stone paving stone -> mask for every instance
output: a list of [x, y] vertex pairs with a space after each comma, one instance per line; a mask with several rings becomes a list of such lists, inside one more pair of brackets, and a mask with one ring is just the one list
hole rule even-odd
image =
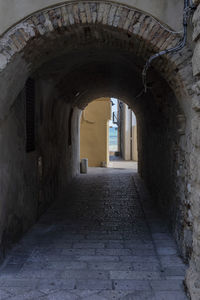
[[164, 255], [166, 256], [162, 255], [164, 256], [160, 256], [160, 260], [163, 267], [177, 266], [184, 267], [184, 264], [180, 257], [179, 257], [176, 255]]
[[0, 300], [9, 299], [12, 295], [12, 293], [1, 288], [0, 289]]
[[77, 280], [76, 284], [76, 288], [82, 290], [88, 289], [91, 290], [108, 290], [112, 290], [112, 281], [110, 280], [100, 280], [90, 279], [86, 279], [84, 280]]
[[109, 298], [104, 297], [106, 296], [99, 295], [99, 293], [95, 293], [97, 294], [94, 294], [90, 296], [81, 298], [81, 299], [86, 300], [108, 300]]
[[49, 295], [44, 296], [39, 299], [44, 300], [59, 300], [57, 299], [62, 300], [79, 300], [80, 298], [72, 293], [68, 292], [70, 291], [64, 290], [60, 290], [62, 291], [57, 291], [49, 294]]
[[63, 289], [70, 290], [74, 290], [76, 282], [76, 280], [74, 279], [65, 279], [59, 278], [59, 280], [56, 278], [46, 279], [48, 278], [41, 278], [37, 283], [36, 287], [37, 289], [38, 290], [43, 291], [46, 289], [51, 291], [52, 290], [58, 290]]
[[131, 255], [133, 256], [120, 256], [120, 260], [121, 260], [125, 262], [134, 262], [139, 263], [137, 262], [146, 263], [155, 263], [155, 264], [159, 262], [158, 257], [156, 255], [152, 256], [142, 256], [136, 255], [138, 256]]
[[188, 299], [183, 291], [177, 292], [178, 291], [171, 292], [173, 291], [163, 291], [161, 292], [155, 292], [155, 300], [170, 300], [168, 299], [173, 300], [186, 300]]
[[7, 299], [14, 300], [34, 300], [39, 298], [43, 296], [43, 293], [40, 292], [35, 290], [29, 290], [29, 291], [18, 294], [13, 296]]
[[186, 268], [185, 266], [180, 266], [182, 267], [176, 266], [177, 267], [171, 266], [173, 267], [168, 267], [164, 268], [164, 275], [169, 277], [171, 276], [175, 277], [176, 276], [185, 276]]
[[82, 270], [87, 269], [87, 264], [83, 262], [70, 261], [64, 264], [62, 263], [64, 262], [48, 262], [47, 266], [45, 267], [48, 269], [66, 270]]
[[60, 273], [60, 277], [62, 278], [71, 279], [75, 278], [73, 279], [108, 279], [109, 277], [109, 272], [107, 271], [97, 270], [99, 271], [91, 270], [71, 270], [69, 271], [64, 271]]
[[[4, 264], [0, 269], [0, 300], [42, 300], [63, 299], [110, 300], [114, 299], [135, 300], [160, 300], [187, 299], [184, 292], [182, 283], [186, 268], [178, 254], [177, 247], [164, 222], [154, 209], [152, 202], [141, 190], [141, 185], [138, 177], [129, 170], [91, 169], [88, 175], [81, 175], [74, 179], [62, 201], [56, 201], [32, 228], [10, 252]], [[144, 205], [144, 211], [140, 208]]]
[[161, 279], [161, 274], [160, 272], [152, 271], [154, 272], [146, 271], [110, 271], [110, 278], [113, 279], [127, 279], [144, 280], [157, 279]]
[[131, 293], [131, 292], [125, 296], [119, 299], [126, 300], [155, 300], [154, 294], [152, 292], [138, 291], [133, 292], [135, 293]]
[[151, 291], [151, 288], [148, 280], [114, 280], [114, 289], [119, 290], [123, 290], [140, 291]]
[[178, 252], [176, 248], [172, 247], [157, 247], [157, 251], [158, 255], [173, 255], [178, 253], [176, 252]]
[[177, 246], [175, 240], [171, 239], [170, 241], [169, 239], [167, 240], [161, 239], [163, 240], [159, 239], [158, 240], [154, 240], [154, 245], [155, 243], [156, 247], [175, 247], [173, 248], [177, 249]]
[[87, 297], [92, 297], [90, 296], [95, 295], [99, 293], [99, 290], [74, 290], [73, 293], [74, 294], [79, 297], [81, 297], [81, 299], [84, 298], [82, 299], [87, 299]]
[[150, 284], [153, 289], [153, 290], [158, 291], [182, 291], [183, 289], [183, 281], [179, 280], [154, 280], [150, 281]]
[[112, 240], [114, 241], [107, 241], [106, 245], [105, 243], [105, 248], [111, 249], [114, 248], [120, 249], [125, 248], [131, 248], [129, 247], [125, 247], [125, 242], [121, 241], [116, 241]]
[[94, 255], [95, 253], [95, 249], [88, 249], [82, 248], [84, 249], [63, 249], [61, 254], [69, 256], [67, 255], [78, 255], [85, 256]]
[[87, 248], [96, 249], [103, 248], [105, 247], [105, 243], [93, 243], [89, 242], [87, 243], [75, 243], [73, 244], [73, 248], [82, 249]]
[[132, 252], [131, 252], [133, 256], [155, 256], [156, 254], [156, 253], [155, 249], [132, 249]]
[[11, 274], [15, 274], [19, 272], [22, 268], [23, 264], [7, 264], [3, 270], [1, 271], [0, 276], [0, 277], [3, 276]]
[[125, 248], [130, 248], [134, 250], [154, 250], [154, 245], [152, 241], [145, 242], [144, 240], [137, 240], [133, 241], [124, 241]]
[[163, 233], [157, 232], [159, 233], [153, 233], [152, 236], [154, 240], [169, 240], [169, 242], [172, 238], [170, 234], [168, 233]]
[[92, 270], [121, 270], [125, 271], [129, 270], [133, 270], [131, 263], [115, 262], [99, 262], [95, 263], [88, 263], [88, 268]]
[[132, 299], [140, 300], [151, 299], [152, 292], [142, 291], [134, 291], [134, 292], [131, 290], [115, 290], [111, 291], [102, 291], [97, 294], [103, 296], [107, 299], [119, 299], [134, 300]]
[[77, 259], [80, 261], [95, 262], [100, 262], [98, 261], [107, 262], [119, 261], [119, 257], [117, 256], [113, 256], [109, 255], [111, 256], [106, 255], [108, 256], [98, 255], [93, 255], [89, 256], [81, 256]]
[[160, 263], [158, 261], [156, 262], [152, 261], [154, 262], [135, 262], [131, 263], [134, 271], [161, 271]]
[[129, 249], [97, 249], [96, 252], [97, 255], [121, 255], [119, 256], [124, 255], [131, 255], [132, 253], [133, 252]]
[[24, 288], [28, 287], [32, 288], [36, 288], [39, 282], [39, 279], [19, 278], [15, 278], [15, 274], [13, 277], [8, 279], [8, 277], [1, 277], [0, 280], [0, 287], [12, 287], [10, 288], [17, 287]]

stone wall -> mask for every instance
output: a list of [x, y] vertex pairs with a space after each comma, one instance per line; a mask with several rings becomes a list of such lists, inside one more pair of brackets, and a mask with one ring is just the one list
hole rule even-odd
[[36, 134], [35, 141], [35, 150], [28, 153], [26, 151], [26, 115], [25, 111], [26, 103], [25, 87], [21, 92], [10, 108], [7, 118], [1, 123], [0, 130], [0, 179], [1, 183], [0, 194], [1, 194], [0, 201], [1, 210], [0, 217], [0, 262], [1, 262], [10, 246], [30, 227], [55, 199], [58, 201], [62, 197], [67, 185], [79, 170], [79, 128], [80, 110], [75, 108], [59, 99], [53, 89], [53, 82], [43, 81], [35, 77], [35, 130]]
[[20, 235], [26, 231], [35, 221], [38, 215], [38, 192], [37, 185], [38, 181], [37, 172], [37, 156], [35, 152], [26, 153], [26, 134], [25, 101], [25, 91], [23, 90], [19, 95], [9, 111], [6, 121], [0, 124], [0, 179], [1, 183], [0, 188], [0, 239], [0, 263], [4, 256], [4, 255], [12, 243], [18, 239]]
[[[64, 5], [35, 13], [9, 30], [0, 40], [0, 87], [2, 92], [0, 96], [0, 118], [2, 142], [10, 152], [1, 158], [2, 169], [14, 170], [12, 180], [1, 178], [1, 184], [7, 192], [12, 181], [13, 186], [18, 186], [17, 159], [13, 152], [19, 153], [25, 163], [20, 166], [20, 174], [34, 173], [39, 166], [39, 201], [39, 211], [42, 212], [47, 203], [53, 199], [58, 190], [62, 191], [67, 183], [78, 171], [78, 143], [80, 111], [93, 99], [104, 96], [110, 97], [115, 96], [127, 103], [136, 113], [140, 128], [140, 171], [162, 210], [168, 209], [167, 215], [171, 218], [175, 234], [183, 255], [189, 256], [191, 251], [191, 233], [194, 229], [194, 245], [198, 238], [198, 217], [191, 215], [197, 202], [199, 189], [198, 164], [198, 147], [190, 148], [190, 140], [198, 144], [199, 97], [192, 87], [195, 81], [192, 75], [191, 60], [192, 50], [188, 44], [180, 53], [167, 55], [155, 61], [148, 73], [148, 81], [150, 89], [146, 95], [138, 96], [142, 89], [141, 73], [145, 62], [151, 54], [179, 44], [180, 36], [167, 30], [149, 15], [130, 7], [113, 2], [76, 1]], [[15, 105], [17, 96], [21, 92], [28, 77], [33, 74], [36, 81], [38, 102], [37, 118], [38, 122], [37, 157], [33, 162], [36, 166], [29, 169], [28, 155], [24, 158], [24, 151], [18, 149], [18, 143], [9, 145], [8, 140], [14, 141], [17, 136], [17, 125], [11, 135], [8, 129], [4, 131], [3, 126], [7, 127], [21, 117], [19, 111], [14, 119], [10, 112]], [[15, 200], [24, 188], [27, 176], [20, 175], [20, 193], [4, 193], [1, 201], [12, 208], [12, 215], [19, 210], [15, 206]], [[194, 270], [199, 268], [199, 247], [195, 245], [191, 271], [195, 274]], [[2, 226], [2, 230], [13, 227], [12, 222], [7, 221]], [[23, 208], [26, 212], [26, 204], [21, 208], [20, 223], [23, 219]], [[8, 219], [9, 213], [5, 207], [3, 220]], [[189, 276], [188, 287], [192, 284], [192, 276]], [[29, 207], [35, 202], [31, 200]]]
[[200, 107], [200, 62], [200, 4], [199, 6], [200, 1], [194, 1], [198, 5], [193, 17], [193, 23], [194, 27], [193, 38], [195, 45], [193, 57], [193, 75], [196, 76], [197, 82], [193, 87], [195, 93], [193, 99], [192, 105], [193, 109], [192, 120], [192, 138], [191, 161], [191, 177], [192, 181], [191, 192], [191, 217], [193, 221], [194, 225], [193, 238], [193, 251], [189, 269], [187, 273], [186, 280], [187, 285], [189, 289], [192, 300], [196, 300], [200, 299], [200, 171]]
[[163, 84], [156, 84], [157, 86], [152, 89], [152, 95], [146, 95], [141, 104], [143, 113], [138, 115], [138, 134], [139, 172], [144, 180], [161, 214], [165, 216], [167, 224], [171, 229], [176, 239], [181, 255], [187, 260], [190, 258], [192, 249], [192, 223], [189, 222], [189, 217], [187, 213], [189, 200], [189, 192], [187, 186], [190, 180], [189, 162], [190, 142], [188, 139], [188, 132], [190, 132], [190, 123], [189, 118], [184, 113], [172, 91], [163, 81]]
[[37, 79], [37, 87], [38, 121], [37, 125], [38, 139], [37, 147], [38, 155], [42, 162], [42, 167], [40, 179], [40, 195], [41, 211], [43, 211], [52, 201], [59, 200], [65, 190], [67, 185], [79, 171], [79, 156], [80, 148], [79, 143], [80, 117], [81, 111], [77, 108], [65, 102], [59, 98], [55, 90], [53, 81], [49, 80]]

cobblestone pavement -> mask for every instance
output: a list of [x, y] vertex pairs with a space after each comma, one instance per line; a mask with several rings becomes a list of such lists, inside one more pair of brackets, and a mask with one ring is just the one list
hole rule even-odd
[[131, 170], [115, 169], [99, 169], [92, 169], [88, 175], [81, 175], [73, 181], [62, 202], [54, 204], [48, 211], [11, 251], [0, 271], [0, 300], [9, 299], [28, 300], [32, 299], [49, 300], [74, 300], [78, 299], [97, 300], [113, 299], [136, 300], [182, 300], [187, 299], [184, 293], [183, 285], [184, 273], [186, 268], [178, 254], [176, 245], [161, 217], [153, 210], [153, 206], [148, 198], [136, 173]]

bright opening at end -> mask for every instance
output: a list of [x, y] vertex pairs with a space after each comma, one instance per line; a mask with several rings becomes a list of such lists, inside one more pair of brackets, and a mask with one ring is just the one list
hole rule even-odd
[[137, 172], [138, 159], [137, 144], [137, 130], [136, 117], [132, 110], [121, 100], [114, 98], [100, 98], [93, 101], [86, 107], [81, 116], [80, 135], [80, 159], [87, 158], [89, 167], [115, 168], [126, 169], [132, 169]]

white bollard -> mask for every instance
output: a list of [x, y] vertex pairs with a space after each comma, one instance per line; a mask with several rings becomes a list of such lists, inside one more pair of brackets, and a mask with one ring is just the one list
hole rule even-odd
[[82, 174], [87, 174], [88, 170], [88, 159], [87, 158], [83, 158], [82, 160], [81, 158], [80, 170]]

